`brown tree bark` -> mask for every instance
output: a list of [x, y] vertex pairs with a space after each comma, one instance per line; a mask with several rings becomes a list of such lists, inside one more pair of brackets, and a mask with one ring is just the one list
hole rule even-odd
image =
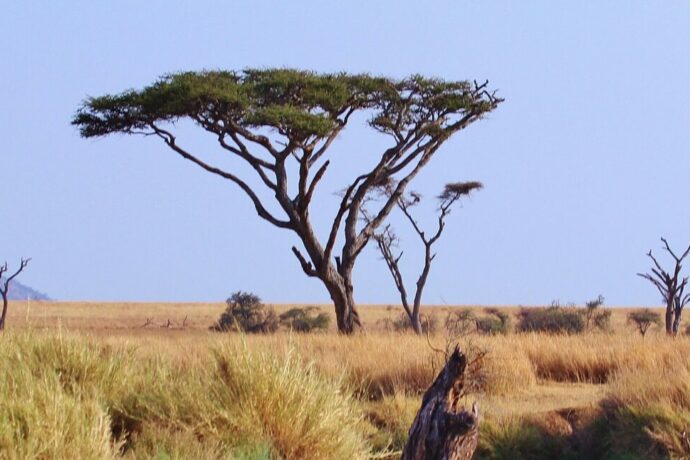
[[26, 268], [31, 259], [22, 259], [19, 267], [15, 273], [2, 280], [2, 277], [7, 273], [8, 267], [6, 262], [2, 265], [0, 265], [0, 287], [0, 294], [2, 297], [3, 306], [0, 315], [0, 330], [4, 330], [8, 308], [8, 299], [10, 283]]
[[432, 385], [425, 393], [421, 407], [409, 431], [409, 437], [402, 456], [403, 460], [470, 460], [476, 448], [479, 434], [479, 416], [476, 402], [469, 413], [460, 404], [460, 399], [463, 394], [465, 371], [467, 364], [466, 357], [457, 346]]

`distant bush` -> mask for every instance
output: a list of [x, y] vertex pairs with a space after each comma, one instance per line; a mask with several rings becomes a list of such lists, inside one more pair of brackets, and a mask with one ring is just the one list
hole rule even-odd
[[584, 311], [585, 325], [586, 329], [589, 330], [597, 329], [603, 331], [610, 331], [611, 327], [610, 328], [611, 311], [601, 309], [604, 303], [604, 297], [600, 294], [597, 298], [586, 302]]
[[644, 338], [650, 327], [661, 325], [661, 315], [657, 312], [647, 309], [641, 309], [628, 313], [628, 322], [633, 323]]
[[496, 308], [488, 308], [484, 311], [491, 316], [481, 317], [476, 320], [476, 327], [479, 333], [490, 335], [506, 334], [510, 331], [510, 315]]
[[586, 321], [581, 311], [573, 307], [562, 307], [556, 304], [550, 307], [544, 308], [523, 308], [518, 314], [518, 321], [517, 330], [524, 332], [541, 332], [557, 334], [576, 334], [584, 332], [586, 328]]
[[445, 328], [450, 335], [455, 336], [465, 335], [477, 330], [477, 317], [471, 310], [467, 309], [449, 312], [445, 320]]
[[251, 293], [241, 291], [237, 291], [230, 296], [226, 302], [227, 306], [225, 311], [221, 315], [218, 321], [211, 329], [218, 331], [238, 331], [250, 333], [268, 333], [275, 332], [279, 326], [279, 319], [272, 308], [266, 307], [261, 301], [259, 297]]
[[[407, 314], [403, 312], [395, 319], [385, 318], [378, 320], [377, 323], [380, 327], [388, 331], [399, 332], [405, 332], [412, 331], [412, 327], [411, 322]], [[437, 331], [438, 327], [438, 319], [436, 315], [430, 314], [421, 314], [420, 318], [422, 325], [422, 331], [425, 333], [433, 333]]]
[[304, 308], [293, 308], [280, 315], [280, 323], [293, 331], [306, 333], [320, 331], [327, 331], [330, 324], [330, 316], [326, 313], [322, 312], [318, 312], [318, 308], [313, 306], [309, 306]]

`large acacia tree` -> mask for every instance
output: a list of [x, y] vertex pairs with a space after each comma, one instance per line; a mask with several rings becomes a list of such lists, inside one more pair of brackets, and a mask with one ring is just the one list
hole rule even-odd
[[[450, 137], [495, 108], [503, 100], [487, 89], [487, 83], [443, 80], [414, 76], [400, 80], [342, 73], [324, 74], [288, 69], [250, 69], [239, 72], [229, 71], [186, 72], [167, 75], [143, 89], [85, 99], [72, 121], [87, 138], [119, 133], [157, 136], [173, 151], [207, 171], [237, 185], [252, 202], [259, 216], [275, 226], [295, 232], [303, 246], [291, 248], [305, 273], [323, 282], [334, 303], [339, 331], [350, 334], [360, 323], [353, 295], [352, 274], [357, 258], [378, 227], [383, 223], [410, 182]], [[364, 112], [369, 116], [368, 126], [391, 139], [390, 146], [382, 151], [372, 152], [372, 164], [363, 166], [361, 174], [351, 179], [345, 188], [327, 234], [319, 237], [314, 230], [310, 208], [319, 183], [329, 168], [329, 149], [356, 112]], [[190, 119], [216, 139], [220, 149], [250, 165], [259, 181], [276, 200], [278, 212], [271, 211], [252, 182], [235, 171], [221, 168], [180, 144], [174, 131], [174, 121]], [[373, 218], [362, 224], [361, 207], [370, 193], [380, 183], [396, 181], [396, 189], [373, 213]]]

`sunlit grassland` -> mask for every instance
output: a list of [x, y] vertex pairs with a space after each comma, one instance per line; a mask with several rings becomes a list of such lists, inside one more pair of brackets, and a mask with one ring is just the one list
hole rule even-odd
[[[381, 306], [361, 309], [367, 332], [346, 338], [332, 333], [305, 335], [287, 333], [248, 336], [207, 331], [222, 309], [223, 304], [71, 303], [34, 303], [14, 302], [0, 352], [0, 457], [14, 458], [254, 458], [358, 458], [392, 456], [401, 449], [422, 394], [444, 361], [441, 351], [456, 341], [440, 333], [424, 337], [382, 331], [377, 325], [380, 318], [397, 316], [400, 309]], [[665, 458], [690, 456], [690, 338], [669, 339], [656, 330], [643, 339], [625, 321], [625, 309], [613, 311], [613, 332], [566, 336], [515, 334], [456, 338], [468, 353], [487, 352], [479, 375], [480, 390], [467, 398], [479, 401], [483, 420], [478, 458]], [[429, 309], [442, 317], [451, 306]]]

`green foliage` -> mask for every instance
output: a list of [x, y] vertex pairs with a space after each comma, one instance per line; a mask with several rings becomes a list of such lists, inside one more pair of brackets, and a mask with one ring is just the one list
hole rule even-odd
[[264, 305], [259, 297], [251, 293], [241, 291], [237, 291], [230, 296], [226, 302], [227, 306], [226, 310], [222, 313], [218, 321], [211, 329], [218, 331], [238, 331], [250, 333], [271, 333], [277, 331], [279, 324], [279, 320], [273, 309]]
[[639, 309], [628, 314], [628, 322], [633, 323], [643, 337], [644, 337], [651, 326], [658, 326], [662, 323], [660, 314], [649, 309]]
[[491, 316], [477, 318], [476, 323], [477, 331], [483, 334], [493, 335], [500, 334], [507, 334], [510, 330], [511, 323], [510, 320], [510, 315], [496, 308], [488, 308], [484, 311]]
[[419, 395], [406, 395], [400, 392], [390, 395], [385, 395], [375, 402], [368, 402], [365, 406], [365, 412], [366, 420], [375, 427], [372, 443], [376, 451], [402, 452], [408, 437], [408, 432], [419, 409]]
[[330, 316], [326, 313], [322, 312], [318, 312], [318, 308], [313, 306], [309, 306], [304, 308], [293, 308], [280, 315], [280, 323], [293, 331], [306, 333], [320, 331], [327, 331], [330, 323]]
[[521, 332], [541, 332], [557, 334], [575, 334], [584, 332], [586, 328], [585, 319], [582, 312], [573, 307], [562, 307], [555, 304], [550, 307], [544, 308], [522, 308], [518, 314], [518, 322], [517, 329]]
[[480, 426], [480, 437], [477, 451], [474, 458], [481, 459], [512, 460], [533, 459], [553, 459], [562, 458], [559, 447], [550, 436], [526, 420], [517, 417], [512, 419], [499, 420], [485, 419]]
[[5, 334], [0, 352], [0, 458], [85, 459], [132, 458], [186, 459], [191, 458], [299, 459], [304, 458], [366, 459], [368, 448], [358, 407], [339, 381], [328, 380], [317, 373], [313, 366], [290, 353], [283, 359], [273, 355], [251, 352], [241, 346], [223, 345], [193, 364], [155, 355], [133, 353], [133, 349], [109, 346], [86, 340], [53, 335]]
[[[212, 132], [221, 122], [247, 128], [268, 127], [295, 138], [321, 137], [340, 127], [347, 112], [366, 109], [375, 111], [369, 125], [380, 131], [390, 133], [397, 129], [409, 129], [432, 113], [479, 116], [495, 107], [499, 102], [466, 81], [454, 82], [426, 78], [416, 75], [402, 80], [347, 73], [320, 74], [302, 70], [279, 68], [275, 69], [247, 69], [241, 72], [223, 71], [184, 72], [169, 74], [141, 90], [130, 90], [119, 94], [88, 98], [82, 105], [72, 120], [84, 137], [102, 136], [116, 132], [135, 133], [151, 129], [152, 124], [175, 121], [186, 116]], [[444, 135], [444, 124], [431, 123], [426, 127], [428, 135]]]

